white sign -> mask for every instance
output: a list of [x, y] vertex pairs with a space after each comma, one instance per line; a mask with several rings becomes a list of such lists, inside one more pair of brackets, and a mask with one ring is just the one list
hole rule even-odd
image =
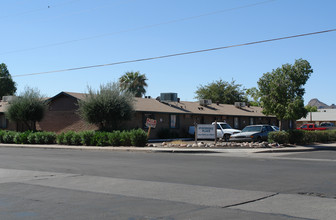
[[215, 139], [215, 131], [216, 133], [215, 125], [209, 124], [198, 124], [197, 127], [197, 139]]

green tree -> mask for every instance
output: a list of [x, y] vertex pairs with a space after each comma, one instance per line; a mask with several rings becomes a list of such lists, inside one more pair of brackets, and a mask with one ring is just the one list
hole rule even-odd
[[306, 105], [305, 107], [308, 113], [309, 112], [317, 112], [317, 106]]
[[136, 98], [137, 97], [141, 97], [146, 93], [146, 89], [144, 89], [148, 86], [146, 82], [147, 78], [146, 78], [145, 74], [140, 74], [140, 72], [136, 71], [138, 72], [127, 72], [122, 76], [119, 79], [120, 86], [123, 91], [128, 91], [134, 94]]
[[44, 116], [46, 108], [46, 104], [44, 101], [44, 97], [40, 95], [39, 90], [27, 87], [26, 87], [24, 92], [18, 97], [13, 100], [7, 109], [5, 113], [6, 117], [10, 120], [16, 122], [20, 122], [25, 124], [29, 130], [36, 131], [36, 122], [42, 120]]
[[210, 83], [207, 85], [198, 87], [196, 93], [196, 97], [194, 98], [201, 99], [211, 99], [213, 102], [217, 102], [225, 104], [233, 104], [236, 102], [246, 102], [247, 98], [245, 94], [244, 89], [240, 89], [242, 85], [238, 84], [237, 85], [233, 79], [231, 83], [221, 80], [217, 80], [217, 81]]
[[282, 129], [281, 121], [284, 119], [291, 120], [296, 120], [307, 115], [307, 111], [304, 107], [303, 94], [304, 96], [305, 90], [303, 87], [306, 83], [310, 76], [313, 71], [308, 61], [301, 59], [295, 60], [294, 65], [289, 64], [285, 64], [281, 67], [276, 69], [271, 72], [264, 73], [258, 82], [259, 91], [261, 96], [260, 100], [262, 103], [263, 109], [263, 113], [267, 115], [275, 115], [280, 122], [280, 129]]
[[79, 102], [79, 114], [86, 122], [97, 125], [101, 131], [110, 131], [115, 130], [120, 128], [121, 122], [128, 120], [133, 116], [134, 108], [134, 98], [133, 94], [127, 91], [122, 91], [117, 83], [108, 83], [108, 84], [100, 86], [100, 90], [96, 92], [90, 88], [88, 88], [88, 93], [85, 98]]
[[7, 95], [13, 95], [16, 91], [17, 90], [15, 82], [13, 81], [11, 76], [7, 68], [6, 64], [2, 63], [0, 65], [0, 98]]
[[253, 106], [259, 106], [261, 105], [260, 100], [260, 96], [261, 98], [259, 90], [255, 87], [253, 87], [251, 88], [246, 90], [246, 95], [252, 98], [253, 100], [254, 101], [250, 101], [250, 104]]

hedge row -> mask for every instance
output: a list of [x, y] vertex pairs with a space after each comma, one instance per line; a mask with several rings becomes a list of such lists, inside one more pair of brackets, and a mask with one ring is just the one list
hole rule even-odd
[[23, 132], [19, 132], [0, 130], [0, 143], [32, 144], [49, 144], [72, 145], [99, 146], [137, 146], [142, 147], [146, 145], [147, 141], [147, 133], [140, 129], [135, 130], [127, 131], [101, 132], [89, 131], [77, 132], [69, 131], [69, 132], [58, 134], [51, 132], [33, 132], [29, 131]]
[[273, 132], [269, 133], [268, 137], [268, 141], [271, 143], [275, 142], [281, 144], [310, 144], [316, 142], [321, 143], [325, 143], [332, 142], [336, 141], [336, 130], [316, 131], [293, 130], [292, 130], [287, 130], [289, 131], [283, 131]]

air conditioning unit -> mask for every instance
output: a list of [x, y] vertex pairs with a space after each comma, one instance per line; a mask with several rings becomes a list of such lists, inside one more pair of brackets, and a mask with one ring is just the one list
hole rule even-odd
[[247, 106], [246, 105], [246, 103], [244, 102], [236, 102], [234, 103], [235, 107], [240, 108]]
[[8, 102], [8, 103], [12, 102], [15, 98], [18, 98], [15, 96], [3, 96], [2, 101], [4, 102]]
[[177, 94], [178, 93], [160, 93], [160, 101], [163, 102], [176, 102], [178, 101]]
[[212, 104], [212, 100], [208, 99], [200, 99], [199, 102], [200, 105], [204, 106], [211, 105]]

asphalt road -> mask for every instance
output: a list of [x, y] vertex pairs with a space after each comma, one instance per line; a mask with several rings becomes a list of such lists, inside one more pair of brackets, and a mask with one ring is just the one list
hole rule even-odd
[[227, 154], [187, 154], [75, 150], [8, 148], [2, 147], [0, 151], [0, 219], [128, 219], [132, 220], [143, 219], [336, 219], [336, 172], [336, 151], [324, 151], [284, 154], [233, 155]]

